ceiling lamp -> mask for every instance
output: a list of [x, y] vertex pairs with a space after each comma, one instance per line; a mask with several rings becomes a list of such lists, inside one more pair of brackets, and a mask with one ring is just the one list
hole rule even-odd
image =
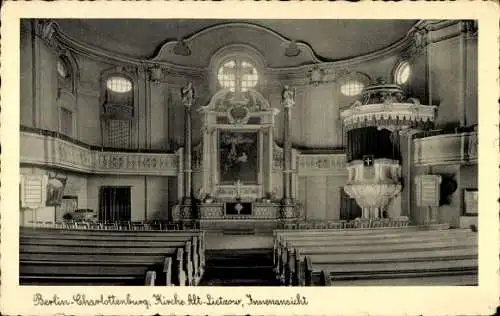
[[176, 55], [185, 56], [189, 56], [191, 55], [191, 51], [184, 41], [185, 40], [179, 39], [177, 42], [176, 46], [174, 48], [174, 52]]
[[299, 48], [293, 39], [285, 50], [285, 56], [290, 57], [294, 57], [298, 56], [301, 52], [300, 48]]

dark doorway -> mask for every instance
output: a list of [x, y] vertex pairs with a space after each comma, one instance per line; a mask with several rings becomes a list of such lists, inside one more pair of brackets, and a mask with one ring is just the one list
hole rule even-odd
[[102, 221], [114, 222], [115, 221], [131, 221], [131, 187], [101, 187], [99, 194], [99, 220]]
[[352, 220], [358, 217], [362, 217], [362, 210], [357, 203], [356, 200], [348, 196], [345, 192], [343, 188], [340, 188], [340, 199], [341, 203], [340, 218], [342, 220]]

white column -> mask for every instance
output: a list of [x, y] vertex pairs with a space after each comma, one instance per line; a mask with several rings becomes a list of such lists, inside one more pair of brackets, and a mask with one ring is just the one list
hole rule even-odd
[[266, 192], [272, 192], [272, 183], [273, 163], [273, 152], [274, 146], [273, 131], [273, 127], [269, 127], [268, 132], [268, 162], [269, 160], [268, 167], [269, 171], [268, 169], [266, 188]]

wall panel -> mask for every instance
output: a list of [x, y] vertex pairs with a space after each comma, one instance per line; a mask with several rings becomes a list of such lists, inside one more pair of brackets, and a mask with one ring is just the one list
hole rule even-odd
[[435, 43], [429, 45], [429, 52], [431, 55], [431, 66], [430, 64], [432, 91], [432, 98], [438, 107], [437, 115], [435, 123], [437, 127], [452, 126], [458, 126], [461, 122], [463, 110], [461, 108], [460, 94], [463, 93], [460, 78], [461, 65], [460, 64], [460, 39], [456, 37]]

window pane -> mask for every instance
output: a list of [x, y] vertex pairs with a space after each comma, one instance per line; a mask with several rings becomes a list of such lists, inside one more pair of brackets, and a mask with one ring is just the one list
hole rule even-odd
[[258, 80], [258, 76], [256, 68], [250, 63], [246, 61], [231, 60], [223, 64], [219, 69], [217, 73], [217, 78], [219, 83], [222, 88], [229, 88], [233, 91], [235, 91], [236, 86], [240, 86], [242, 91], [246, 91], [248, 88], [256, 86]]
[[357, 80], [349, 80], [342, 84], [341, 89], [342, 94], [343, 94], [347, 96], [353, 96], [357, 95], [361, 93], [364, 87], [363, 83]]
[[111, 77], [107, 80], [106, 84], [108, 89], [114, 92], [123, 93], [131, 91], [132, 87], [132, 82], [126, 78], [122, 77]]

